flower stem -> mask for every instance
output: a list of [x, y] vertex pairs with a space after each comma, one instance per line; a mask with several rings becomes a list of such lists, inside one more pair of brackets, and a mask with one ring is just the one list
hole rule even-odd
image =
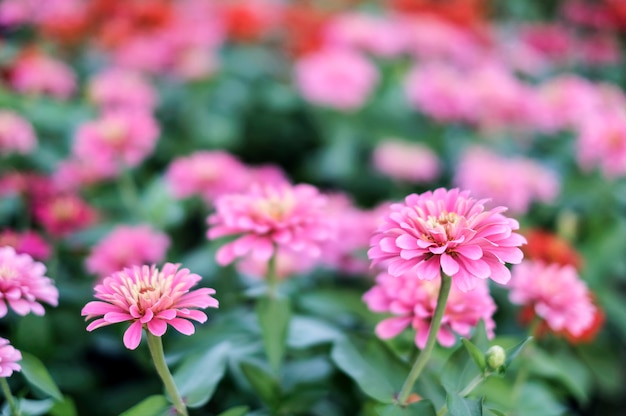
[[266, 277], [268, 288], [268, 297], [272, 298], [272, 299], [276, 298], [277, 292], [277, 278], [276, 271], [277, 247], [274, 248], [274, 253], [268, 262], [267, 273]]
[[11, 416], [20, 416], [20, 412], [16, 404], [7, 381], [5, 377], [1, 377], [0, 380], [0, 386], [8, 404], [11, 410]]
[[166, 390], [172, 400], [174, 406], [178, 415], [185, 416], [189, 416], [185, 405], [177, 389], [174, 381], [165, 360], [161, 336], [160, 337], [153, 335], [150, 331], [146, 331], [148, 344], [152, 359], [158, 374], [163, 382]]
[[415, 383], [426, 364], [433, 350], [441, 324], [452, 282], [452, 278], [444, 274], [442, 278], [435, 311], [432, 320], [428, 338], [425, 346], [415, 362], [398, 396], [397, 403], [402, 406], [406, 405], [407, 400]]

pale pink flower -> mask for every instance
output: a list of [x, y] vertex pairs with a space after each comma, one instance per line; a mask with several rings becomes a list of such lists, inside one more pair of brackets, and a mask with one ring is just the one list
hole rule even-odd
[[27, 254], [37, 260], [44, 261], [49, 258], [51, 251], [50, 245], [35, 231], [29, 230], [18, 232], [10, 229], [6, 229], [0, 232], [0, 247], [5, 246], [12, 246], [18, 254]]
[[463, 189], [467, 189], [478, 197], [490, 197], [494, 203], [506, 206], [512, 211], [518, 214], [526, 213], [534, 201], [549, 203], [554, 201], [560, 192], [560, 182], [555, 172], [543, 166], [533, 159], [522, 157], [503, 157], [483, 147], [471, 147], [463, 153], [454, 176], [454, 184]]
[[17, 61], [11, 70], [10, 81], [11, 86], [19, 92], [26, 94], [33, 94], [37, 95], [41, 94], [48, 95], [61, 99], [67, 99], [74, 91], [76, 87], [76, 81], [75, 76], [71, 68], [63, 62], [38, 52], [33, 51], [25, 53], [19, 57]]
[[[286, 246], [282, 246], [276, 250], [276, 258], [274, 266], [274, 273], [277, 278], [282, 280], [290, 277], [307, 273], [314, 269], [318, 265], [319, 260], [309, 256], [305, 253], [291, 250]], [[251, 256], [247, 256], [235, 264], [238, 272], [256, 279], [266, 279], [269, 265], [267, 261], [257, 259]]]
[[140, 35], [136, 35], [128, 39], [113, 51], [113, 59], [116, 66], [123, 67], [142, 72], [153, 74], [165, 73], [171, 64], [174, 56], [174, 47], [167, 33], [155, 32], [151, 32], [150, 34], [144, 33]]
[[480, 280], [490, 278], [502, 285], [510, 280], [510, 272], [504, 263], [519, 263], [524, 256], [519, 248], [525, 241], [524, 237], [514, 232], [520, 227], [517, 221], [501, 214], [507, 209], [501, 206], [486, 211], [484, 204], [488, 201], [470, 198], [470, 192], [457, 189], [448, 190], [440, 188], [420, 194], [412, 194], [406, 197], [404, 203], [392, 204], [373, 237], [368, 255], [374, 265], [380, 264], [392, 275], [412, 274], [423, 280], [440, 279], [442, 269], [446, 275], [451, 276], [456, 287], [465, 292], [472, 290]]
[[0, 25], [5, 26], [15, 26], [27, 23], [32, 19], [29, 1], [21, 0], [5, 0], [0, 3]]
[[114, 175], [124, 168], [131, 168], [138, 165], [153, 152], [160, 132], [158, 124], [151, 114], [139, 111], [127, 112], [116, 112], [105, 113], [101, 118], [86, 123], [80, 126], [76, 133], [73, 149], [73, 153], [76, 158], [89, 163], [95, 169], [100, 172], [107, 172]]
[[16, 313], [23, 316], [30, 313], [41, 316], [45, 314], [44, 306], [39, 302], [44, 302], [52, 306], [57, 306], [59, 294], [52, 279], [45, 276], [46, 266], [42, 263], [35, 261], [27, 254], [18, 254], [12, 246], [0, 247], [0, 317], [4, 317], [7, 313], [9, 307]]
[[210, 240], [226, 236], [237, 235], [236, 239], [220, 247], [216, 254], [217, 264], [226, 265], [238, 258], [250, 254], [259, 261], [269, 261], [277, 247], [286, 246], [297, 252], [302, 252], [311, 257], [318, 257], [321, 253], [320, 244], [332, 237], [332, 229], [325, 217], [326, 198], [313, 186], [305, 184], [291, 185], [273, 186], [254, 185], [245, 193], [225, 195], [217, 199], [215, 204], [216, 212], [208, 218], [209, 229], [207, 235]]
[[185, 157], [175, 158], [169, 166], [165, 174], [165, 179], [174, 197], [179, 198], [184, 198], [199, 194], [207, 202], [212, 204], [215, 199], [222, 195], [242, 191], [248, 184], [250, 180], [247, 168], [238, 158], [224, 151], [206, 151], [202, 150]]
[[170, 238], [164, 233], [153, 229], [148, 225], [138, 225], [136, 226], [117, 226], [94, 246], [86, 260], [86, 266], [88, 271], [103, 278], [123, 268], [145, 264], [154, 264], [163, 261], [167, 250], [170, 244]]
[[89, 160], [78, 159], [73, 156], [67, 159], [60, 161], [52, 175], [52, 180], [56, 188], [61, 191], [68, 192], [76, 192], [83, 188], [117, 176], [118, 172], [112, 168], [109, 163], [92, 164]]
[[279, 186], [290, 184], [290, 181], [285, 172], [280, 166], [273, 164], [266, 164], [264, 165], [248, 166], [248, 179], [249, 183], [245, 186], [245, 190], [255, 183], [260, 185]]
[[0, 152], [5, 154], [12, 153], [28, 154], [36, 148], [37, 144], [37, 139], [32, 125], [26, 120], [13, 111], [7, 110], [0, 110]]
[[345, 111], [351, 111], [362, 107], [377, 83], [379, 76], [376, 67], [366, 58], [357, 52], [349, 49], [326, 49], [311, 54], [299, 59], [295, 65], [295, 75], [297, 87], [305, 99], [314, 104], [325, 106]]
[[592, 324], [596, 310], [591, 299], [589, 290], [573, 266], [527, 260], [513, 268], [512, 277], [509, 286], [511, 290], [509, 297], [512, 303], [523, 305], [532, 305], [536, 314], [544, 320], [552, 330], [557, 331], [566, 330], [575, 336], [579, 335]]
[[14, 371], [21, 371], [21, 366], [18, 361], [22, 360], [22, 356], [21, 352], [12, 346], [7, 339], [0, 337], [0, 377], [6, 378], [11, 376]]
[[597, 167], [606, 178], [614, 178], [626, 175], [626, 112], [608, 111], [603, 113], [593, 114], [583, 119], [580, 125], [576, 145], [578, 163], [583, 170], [589, 171]]
[[97, 74], [89, 80], [87, 93], [91, 101], [97, 105], [107, 110], [139, 110], [150, 111], [156, 106], [156, 93], [153, 87], [146, 78], [136, 71], [119, 68], [110, 68]]
[[377, 145], [373, 153], [373, 163], [375, 168], [380, 172], [392, 178], [405, 181], [420, 183], [432, 181], [437, 178], [440, 172], [440, 162], [435, 152], [425, 145], [417, 143], [394, 139], [386, 139]]
[[[381, 273], [376, 277], [376, 285], [363, 295], [363, 299], [370, 310], [380, 313], [389, 313], [395, 316], [382, 320], [376, 327], [375, 331], [377, 336], [382, 339], [393, 338], [409, 327], [413, 328], [416, 332], [415, 343], [420, 349], [425, 347], [431, 328], [431, 323], [437, 305], [437, 301], [441, 280], [422, 280], [413, 275], [402, 274], [397, 276]], [[488, 337], [493, 338], [495, 324], [492, 317], [497, 308], [489, 293], [487, 282], [483, 280], [479, 282], [472, 291], [465, 293], [454, 286], [450, 290], [437, 340], [443, 347], [450, 347], [455, 343], [457, 334], [464, 337], [470, 337], [472, 329], [483, 319]]]
[[196, 308], [218, 307], [218, 301], [211, 296], [216, 290], [209, 288], [202, 288], [190, 291], [191, 287], [198, 283], [202, 278], [185, 268], [179, 270], [180, 264], [165, 263], [160, 271], [156, 266], [134, 266], [114, 273], [95, 286], [95, 297], [100, 300], [87, 303], [80, 313], [87, 320], [98, 318], [87, 325], [87, 332], [101, 327], [121, 322], [132, 322], [124, 334], [123, 340], [126, 347], [132, 350], [137, 348], [141, 340], [142, 332], [144, 328], [152, 334], [161, 337], [166, 331], [168, 325], [185, 335], [192, 335], [196, 330], [190, 320], [204, 323], [207, 319], [206, 314]]

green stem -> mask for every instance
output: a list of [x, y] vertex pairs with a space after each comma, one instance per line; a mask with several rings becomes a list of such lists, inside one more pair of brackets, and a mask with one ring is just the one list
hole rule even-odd
[[415, 362], [399, 394], [397, 403], [404, 406], [411, 393], [413, 386], [424, 368], [434, 348], [444, 313], [451, 286], [452, 278], [443, 274], [435, 311], [431, 323], [429, 335], [425, 346]]
[[178, 415], [185, 416], [189, 416], [185, 405], [177, 389], [173, 378], [165, 361], [165, 359], [161, 337], [153, 335], [150, 331], [146, 331], [148, 344], [152, 359], [158, 374], [163, 382], [166, 390], [172, 401]]
[[0, 380], [0, 386], [8, 404], [11, 410], [11, 416], [20, 416], [20, 412], [15, 402], [15, 400], [12, 394], [6, 378], [2, 377]]
[[278, 252], [277, 251], [277, 247], [274, 247], [274, 253], [268, 262], [267, 274], [266, 278], [268, 287], [268, 297], [272, 298], [272, 299], [276, 298], [277, 292], [277, 285], [276, 264]]

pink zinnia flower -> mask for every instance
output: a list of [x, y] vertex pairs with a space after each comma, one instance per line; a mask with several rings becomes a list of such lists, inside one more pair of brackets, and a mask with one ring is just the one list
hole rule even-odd
[[201, 277], [185, 268], [179, 270], [179, 264], [165, 263], [161, 271], [155, 266], [134, 266], [114, 273], [95, 286], [95, 297], [100, 301], [92, 301], [86, 304], [80, 313], [88, 320], [99, 317], [87, 326], [88, 331], [116, 323], [130, 321], [131, 325], [125, 332], [123, 337], [124, 345], [130, 350], [136, 349], [140, 342], [143, 328], [156, 336], [162, 336], [166, 331], [168, 324], [178, 331], [186, 335], [192, 335], [196, 330], [190, 320], [204, 323], [207, 319], [206, 314], [194, 308], [218, 307], [218, 301], [211, 296], [216, 290], [209, 288], [201, 288], [190, 292], [190, 288], [200, 281]]
[[510, 280], [510, 273], [504, 262], [519, 263], [524, 256], [519, 248], [526, 241], [522, 235], [512, 232], [520, 227], [518, 222], [501, 214], [507, 209], [501, 206], [485, 211], [486, 200], [476, 200], [470, 197], [469, 191], [438, 189], [433, 192], [429, 191], [419, 195], [413, 194], [406, 197], [404, 203], [392, 204], [373, 237], [368, 255], [374, 265], [379, 264], [388, 269], [388, 273], [395, 276], [411, 273], [424, 280], [431, 280], [441, 277], [441, 271], [450, 276], [457, 287], [464, 292], [472, 290], [480, 279], [490, 278], [503, 285]]
[[46, 94], [61, 99], [66, 99], [74, 92], [76, 85], [76, 81], [75, 76], [71, 68], [61, 61], [54, 59], [36, 51], [29, 51], [20, 56], [12, 69], [10, 77], [10, 82], [13, 88], [21, 93], [30, 94]]
[[116, 111], [104, 115], [98, 119], [84, 124], [77, 130], [73, 151], [77, 159], [87, 161], [100, 172], [109, 171], [114, 174], [124, 167], [134, 167], [138, 165], [153, 152], [159, 135], [159, 127], [153, 116], [146, 112], [139, 111], [127, 112], [120, 112]]
[[14, 371], [21, 371], [21, 365], [16, 362], [21, 361], [22, 357], [21, 352], [12, 346], [7, 339], [0, 337], [0, 377], [6, 378], [11, 376]]
[[[297, 275], [307, 273], [314, 269], [317, 264], [317, 259], [307, 256], [306, 253], [294, 251], [285, 246], [276, 250], [276, 259], [274, 272], [276, 277], [282, 280]], [[259, 260], [249, 255], [236, 264], [237, 272], [255, 279], [262, 279], [267, 278], [269, 263], [268, 261]]]
[[533, 305], [535, 313], [544, 320], [553, 331], [565, 330], [575, 336], [579, 335], [589, 327], [593, 322], [596, 311], [586, 284], [579, 277], [574, 267], [570, 265], [561, 265], [554, 263], [544, 263], [540, 261], [525, 261], [513, 268], [512, 277], [509, 287], [511, 288], [510, 297], [511, 302], [522, 305]]
[[19, 315], [25, 315], [31, 312], [41, 316], [45, 314], [44, 307], [38, 302], [44, 302], [57, 307], [59, 294], [52, 279], [45, 276], [46, 268], [44, 264], [33, 260], [28, 254], [17, 254], [14, 247], [0, 247], [0, 318], [6, 315], [9, 307]]
[[288, 246], [292, 250], [316, 257], [321, 253], [320, 244], [331, 237], [331, 228], [325, 217], [326, 198], [313, 186], [304, 184], [294, 185], [254, 186], [246, 193], [224, 195], [215, 202], [216, 213], [207, 218], [210, 228], [207, 234], [209, 240], [231, 235], [239, 235], [237, 239], [224, 245], [217, 251], [216, 258], [219, 265], [227, 265], [237, 257], [245, 256], [249, 253], [258, 260], [265, 261], [270, 259], [278, 246]]
[[583, 170], [588, 171], [598, 167], [604, 176], [610, 179], [626, 175], [626, 113], [615, 111], [608, 111], [590, 115], [581, 121], [577, 141], [577, 160]]
[[21, 117], [13, 111], [5, 110], [0, 110], [0, 153], [14, 153], [26, 154], [34, 150], [37, 144], [37, 139], [33, 128], [29, 122]]
[[36, 203], [34, 211], [35, 218], [45, 229], [51, 235], [57, 237], [63, 237], [74, 232], [85, 228], [91, 225], [96, 219], [97, 215], [95, 210], [82, 199], [78, 196], [73, 194], [62, 194], [50, 197]]
[[118, 68], [112, 68], [97, 74], [90, 81], [88, 87], [88, 95], [91, 101], [97, 105], [109, 110], [115, 109], [128, 110], [139, 110], [150, 111], [155, 107], [156, 101], [156, 94], [154, 89], [150, 83], [139, 73], [134, 71]]
[[[382, 273], [376, 277], [376, 285], [364, 294], [363, 299], [371, 311], [382, 313], [390, 313], [395, 316], [381, 321], [376, 327], [376, 335], [383, 339], [388, 339], [396, 336], [409, 326], [416, 330], [415, 343], [419, 348], [424, 348], [431, 328], [431, 322], [437, 305], [437, 301], [441, 280], [426, 281], [418, 278], [414, 275], [405, 275], [393, 276], [386, 273]], [[455, 333], [468, 338], [472, 330], [480, 320], [484, 321], [489, 338], [493, 337], [495, 324], [492, 317], [496, 309], [495, 303], [489, 294], [487, 282], [483, 280], [476, 285], [475, 290], [465, 293], [453, 286], [449, 295], [437, 339], [442, 346], [451, 347], [456, 341]]]
[[149, 225], [141, 225], [137, 226], [117, 226], [94, 247], [86, 260], [86, 266], [88, 271], [101, 277], [105, 277], [126, 267], [148, 264], [160, 263], [164, 258], [170, 243], [169, 237], [164, 233], [154, 230]]
[[246, 187], [250, 179], [246, 167], [238, 158], [224, 151], [199, 151], [187, 156], [174, 159], [167, 170], [165, 178], [175, 198], [184, 198], [194, 195], [200, 195], [205, 201], [212, 203], [217, 197], [229, 193], [239, 192]]
[[435, 180], [440, 172], [440, 162], [435, 152], [423, 144], [393, 139], [387, 139], [382, 142], [374, 149], [373, 156], [373, 163], [375, 168], [383, 174], [395, 179], [412, 182], [427, 182]]
[[37, 232], [29, 230], [17, 233], [17, 232], [13, 230], [7, 229], [0, 232], [0, 247], [5, 246], [11, 246], [20, 254], [27, 254], [33, 257], [34, 259], [44, 261], [48, 259], [51, 251], [50, 246]]
[[351, 111], [363, 106], [378, 80], [379, 76], [376, 67], [366, 58], [357, 52], [347, 49], [330, 49], [313, 53], [302, 58], [296, 63], [295, 72], [297, 87], [305, 99], [314, 104], [330, 107], [346, 111]]

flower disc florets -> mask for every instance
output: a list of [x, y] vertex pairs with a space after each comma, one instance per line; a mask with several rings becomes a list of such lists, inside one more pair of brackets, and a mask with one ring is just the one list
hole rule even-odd
[[512, 231], [519, 228], [518, 222], [501, 214], [507, 209], [501, 206], [487, 211], [484, 206], [485, 200], [476, 200], [470, 197], [468, 191], [439, 189], [418, 195], [414, 194], [407, 196], [404, 203], [393, 204], [373, 237], [368, 255], [373, 264], [379, 264], [387, 268], [389, 274], [396, 276], [413, 272], [420, 279], [429, 280], [440, 277], [442, 271], [453, 278], [455, 285], [464, 292], [471, 290], [477, 285], [476, 279], [490, 278], [503, 285], [510, 280], [510, 273], [505, 263], [518, 263], [524, 258], [519, 246], [525, 243], [524, 237]]

